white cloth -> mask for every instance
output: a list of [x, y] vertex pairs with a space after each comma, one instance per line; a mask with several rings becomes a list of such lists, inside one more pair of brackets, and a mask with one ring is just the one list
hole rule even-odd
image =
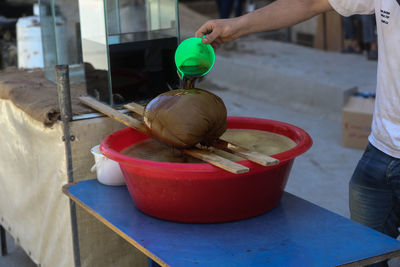
[[369, 137], [370, 143], [383, 152], [396, 158], [400, 158], [400, 0], [329, 0], [329, 2], [334, 9], [343, 16], [347, 16], [355, 14], [370, 14], [375, 12], [377, 25], [378, 45], [378, 67], [376, 97], [374, 115], [372, 125], [372, 131]]
[[[45, 127], [42, 122], [33, 119], [9, 100], [0, 99], [0, 223], [30, 257], [33, 262], [43, 267], [70, 267], [74, 265], [69, 198], [62, 193], [61, 187], [68, 183], [66, 164], [65, 144], [62, 140], [63, 132], [63, 126], [61, 122], [57, 122], [51, 127]], [[80, 255], [82, 267], [106, 267], [110, 266], [125, 267], [147, 266], [147, 259], [145, 255], [123, 239], [86, 211], [76, 205]], [[74, 121], [70, 123], [71, 131], [75, 137], [75, 141], [71, 143], [73, 164], [74, 182], [95, 177], [89, 170], [94, 161], [89, 149], [99, 143], [110, 133], [125, 126], [109, 118], [101, 117], [91, 119]], [[0, 256], [0, 266], [4, 266], [2, 261]]]

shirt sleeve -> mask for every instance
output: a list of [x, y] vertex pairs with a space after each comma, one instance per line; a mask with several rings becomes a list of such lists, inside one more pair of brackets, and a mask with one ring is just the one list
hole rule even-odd
[[344, 16], [350, 16], [356, 14], [370, 14], [374, 13], [375, 9], [375, 5], [374, 0], [328, 0], [333, 9], [341, 15]]

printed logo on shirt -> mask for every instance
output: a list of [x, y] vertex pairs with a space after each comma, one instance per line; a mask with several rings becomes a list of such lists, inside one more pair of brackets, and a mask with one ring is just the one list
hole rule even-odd
[[[391, 14], [390, 12], [386, 10], [380, 9], [381, 18], [381, 22], [385, 24], [389, 24], [390, 14]], [[400, 0], [397, 0], [397, 2], [400, 2]]]

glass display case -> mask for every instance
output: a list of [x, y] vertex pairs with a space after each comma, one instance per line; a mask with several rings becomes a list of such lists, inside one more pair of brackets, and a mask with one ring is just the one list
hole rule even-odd
[[179, 80], [174, 61], [174, 54], [179, 41], [178, 0], [79, 0], [83, 60], [85, 68], [87, 93], [101, 101], [113, 106], [117, 106], [131, 101], [140, 102], [145, 102], [161, 93], [179, 87]]
[[81, 41], [80, 36], [79, 9], [78, 0], [40, 0], [39, 5], [40, 19], [42, 38], [45, 73], [46, 78], [51, 81], [56, 82], [54, 66], [60, 64], [65, 64], [69, 65], [70, 73], [70, 83], [83, 83], [85, 78], [82, 58]]

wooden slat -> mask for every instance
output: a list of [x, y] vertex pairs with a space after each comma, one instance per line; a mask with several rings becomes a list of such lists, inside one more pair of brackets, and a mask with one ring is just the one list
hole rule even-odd
[[264, 166], [270, 166], [279, 164], [279, 160], [255, 151], [252, 151], [243, 147], [241, 147], [237, 145], [226, 141], [221, 139], [219, 139], [214, 145], [214, 147], [239, 156]]
[[[98, 111], [126, 125], [144, 133], [149, 135], [148, 131], [142, 122], [131, 117], [121, 113], [114, 109], [90, 97], [83, 96], [79, 98], [81, 102]], [[249, 168], [234, 162], [212, 153], [213, 152], [197, 149], [184, 149], [183, 152], [194, 157], [233, 173], [236, 174], [248, 172]], [[129, 105], [130, 108], [134, 105]], [[135, 109], [138, 110], [138, 108]]]
[[[219, 138], [216, 143], [213, 146], [213, 147], [238, 156], [264, 166], [270, 166], [279, 164], [279, 160], [263, 154], [256, 152], [226, 141]], [[144, 112], [144, 108], [143, 106], [133, 102], [125, 105], [124, 107], [131, 111], [143, 116]]]
[[249, 168], [229, 160], [223, 157], [219, 156], [215, 154], [210, 151], [199, 149], [194, 148], [192, 149], [186, 149], [182, 150], [184, 153], [204, 161], [212, 164], [213, 165], [233, 173], [237, 174], [244, 173], [249, 171]]
[[133, 102], [125, 105], [124, 106], [124, 107], [131, 111], [136, 113], [142, 116], [144, 116], [144, 112], [145, 108], [141, 105]]
[[84, 96], [82, 96], [78, 98], [81, 102], [94, 109], [120, 122], [126, 125], [144, 133], [148, 134], [147, 130], [143, 123], [127, 115], [121, 113], [107, 105], [104, 104], [90, 97]]

